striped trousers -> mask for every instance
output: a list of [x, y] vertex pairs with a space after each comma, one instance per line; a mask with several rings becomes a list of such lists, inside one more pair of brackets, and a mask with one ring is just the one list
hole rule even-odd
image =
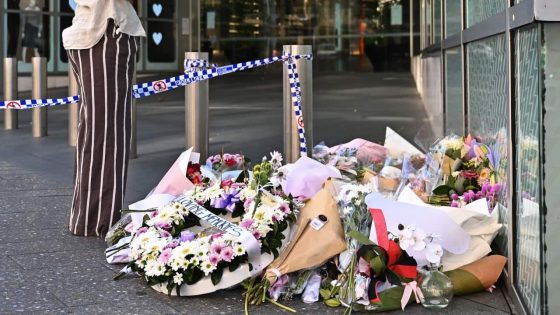
[[83, 236], [104, 236], [112, 225], [119, 219], [125, 192], [131, 134], [131, 122], [132, 82], [138, 45], [136, 38], [118, 32], [111, 19], [107, 29], [102, 39], [93, 48], [67, 51], [72, 68], [77, 79], [81, 96], [78, 123], [78, 132], [74, 170], [74, 186], [70, 217], [69, 228], [72, 234]]

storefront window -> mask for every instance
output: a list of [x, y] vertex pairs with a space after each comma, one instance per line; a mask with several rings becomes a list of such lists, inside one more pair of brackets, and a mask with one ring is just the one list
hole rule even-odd
[[216, 63], [232, 63], [268, 57], [282, 54], [282, 45], [295, 44], [313, 45], [316, 67], [320, 71], [410, 71], [409, 1], [400, 0], [386, 1], [350, 1], [282, 0], [260, 1], [213, 0], [204, 2], [201, 17], [202, 49], [210, 53], [212, 61]]
[[6, 56], [16, 58], [22, 62], [27, 63], [31, 62], [31, 57], [46, 57], [50, 60], [50, 17], [48, 14], [50, 6], [48, 0], [7, 0], [6, 11]]

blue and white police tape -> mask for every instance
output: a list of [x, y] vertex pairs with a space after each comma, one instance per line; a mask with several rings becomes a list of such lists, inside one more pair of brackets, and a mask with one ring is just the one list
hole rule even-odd
[[[299, 82], [299, 78], [294, 60], [303, 59], [312, 60], [312, 54], [300, 55], [285, 54], [285, 55], [257, 60], [240, 63], [219, 67], [210, 64], [204, 60], [196, 60], [186, 59], [184, 64], [185, 70], [185, 74], [165, 79], [133, 85], [133, 97], [140, 98], [168, 91], [196, 82], [231, 73], [259, 67], [271, 64], [280, 61], [287, 63], [289, 78], [292, 102], [297, 122], [300, 145], [300, 154], [305, 155], [307, 151], [305, 139], [305, 132], [301, 107], [301, 90]], [[79, 102], [80, 97], [77, 95], [63, 98], [47, 99], [32, 99], [0, 101], [0, 109], [13, 109], [22, 110], [40, 107], [49, 107]]]

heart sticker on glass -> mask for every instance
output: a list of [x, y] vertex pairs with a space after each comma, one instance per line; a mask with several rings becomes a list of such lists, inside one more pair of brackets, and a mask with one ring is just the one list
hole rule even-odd
[[152, 9], [155, 15], [159, 17], [161, 15], [163, 8], [163, 6], [162, 5], [158, 3], [154, 3], [152, 6]]
[[152, 38], [155, 44], [158, 45], [162, 42], [163, 38], [163, 37], [162, 33], [158, 32], [154, 32], [152, 35]]

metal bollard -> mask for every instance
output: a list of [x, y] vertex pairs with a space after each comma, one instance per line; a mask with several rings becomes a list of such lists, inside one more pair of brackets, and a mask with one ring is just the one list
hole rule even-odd
[[[185, 87], [185, 116], [186, 148], [194, 147], [194, 151], [199, 152], [201, 156], [201, 161], [203, 161], [208, 157], [209, 143], [208, 117], [209, 91], [209, 84], [207, 79], [205, 81], [193, 83]], [[190, 59], [199, 59], [208, 60], [208, 53], [202, 52], [185, 52], [185, 58]]]
[[[295, 115], [291, 98], [290, 85], [288, 75], [288, 69], [285, 63], [283, 69], [283, 123], [284, 145], [284, 157], [288, 163], [292, 163], [300, 158], [300, 143]], [[301, 90], [301, 102], [307, 148], [308, 156], [313, 148], [313, 101], [312, 78], [312, 62], [305, 59], [300, 59], [295, 62], [299, 77]], [[284, 54], [289, 53], [293, 55], [302, 54], [312, 54], [312, 45], [284, 45], [283, 50]]]
[[[136, 98], [132, 97], [131, 112], [131, 131], [130, 146], [129, 159], [136, 159], [138, 155], [137, 154], [137, 109]], [[132, 89], [137, 80], [137, 74], [135, 69], [133, 76], [132, 83], [129, 89]]]
[[[45, 98], [47, 93], [47, 61], [45, 57], [32, 57], [32, 79], [33, 83], [32, 88], [32, 98], [37, 99]], [[47, 107], [38, 108], [33, 108], [32, 117], [32, 133], [33, 137], [43, 137], [47, 136]]]
[[[16, 58], [4, 58], [4, 96], [5, 100], [13, 100], [17, 99], [18, 95], [18, 63]], [[5, 130], [10, 130], [18, 128], [18, 111], [11, 109], [5, 109], [4, 112], [4, 126]]]
[[[79, 110], [78, 103], [73, 103], [68, 105], [68, 145], [71, 147], [75, 147], [77, 144], [78, 120], [78, 112]], [[77, 79], [72, 69], [72, 63], [68, 63], [68, 77], [69, 81], [68, 92], [70, 96], [73, 96], [79, 94], [78, 89], [78, 84]]]

